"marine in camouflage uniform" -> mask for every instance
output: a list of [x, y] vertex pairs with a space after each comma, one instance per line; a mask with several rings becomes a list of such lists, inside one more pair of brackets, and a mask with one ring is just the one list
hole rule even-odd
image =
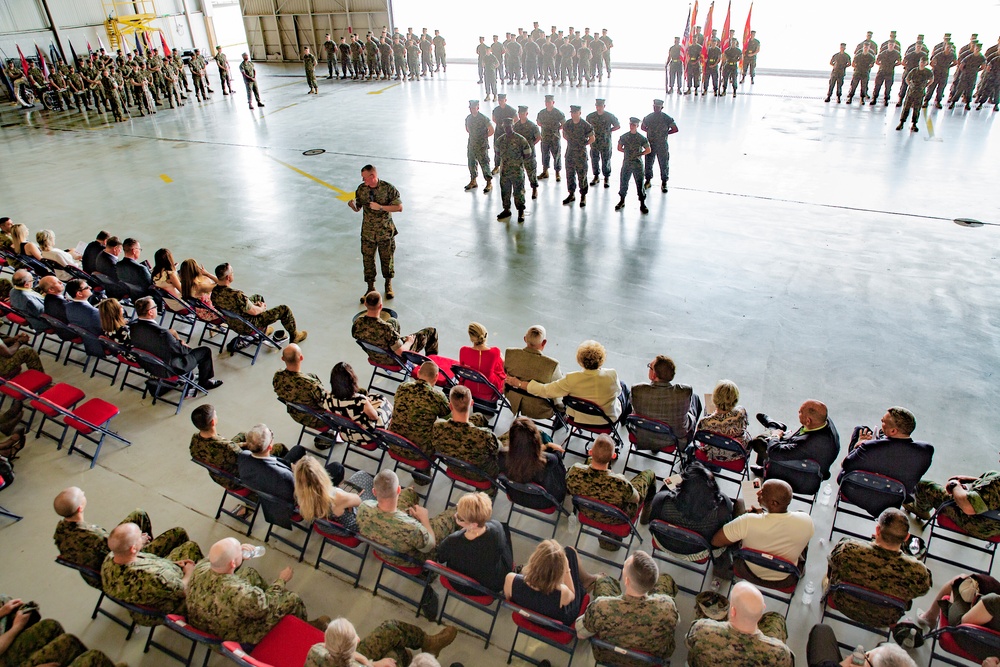
[[[429, 519], [433, 535], [428, 532], [418, 520], [407, 513], [407, 509], [418, 504], [419, 497], [414, 489], [408, 488], [400, 493], [396, 512], [391, 513], [380, 510], [374, 500], [365, 500], [358, 508], [356, 517], [359, 533], [385, 546], [419, 560], [436, 558], [436, 546], [443, 539], [457, 530], [457, 525], [454, 518], [457, 507], [452, 507]], [[398, 559], [386, 558], [390, 562], [405, 566], [413, 565]]]
[[875, 63], [875, 57], [873, 52], [865, 44], [862, 53], [855, 55], [852, 63], [854, 68], [852, 79], [847, 98], [847, 104], [851, 104], [854, 95], [860, 84], [861, 92], [861, 104], [863, 104], [868, 97], [868, 87], [871, 70]]
[[884, 105], [888, 106], [892, 86], [894, 82], [894, 76], [895, 68], [902, 60], [895, 42], [886, 42], [892, 46], [880, 52], [875, 60], [878, 67], [878, 71], [876, 75], [870, 106], [875, 106], [880, 90], [884, 84], [885, 89], [884, 98]]
[[710, 39], [705, 59], [702, 94], [706, 95], [710, 80], [713, 88], [714, 97], [719, 95], [719, 63], [722, 57], [722, 52], [717, 39]]
[[[432, 428], [432, 442], [436, 454], [448, 456], [475, 465], [493, 478], [500, 474], [499, 455], [500, 443], [490, 428], [479, 427], [467, 422], [457, 422], [450, 419], [435, 421]], [[481, 480], [480, 476], [469, 473], [469, 479]]]
[[643, 156], [648, 155], [651, 150], [648, 140], [643, 135], [638, 133], [640, 121], [637, 117], [630, 117], [630, 131], [620, 135], [617, 145], [617, 150], [623, 153], [623, 162], [620, 173], [620, 187], [619, 192], [620, 200], [614, 210], [621, 210], [625, 205], [625, 199], [629, 186], [629, 179], [634, 180], [640, 204], [640, 211], [647, 214], [648, 210], [645, 204], [645, 192], [642, 181], [644, 168], [642, 160]]
[[495, 146], [495, 155], [501, 169], [500, 176], [501, 195], [503, 210], [497, 217], [498, 221], [509, 218], [511, 214], [511, 196], [513, 193], [514, 205], [518, 212], [518, 222], [524, 222], [525, 197], [524, 190], [524, 175], [525, 165], [533, 161], [533, 152], [526, 139], [520, 135], [514, 132], [512, 118], [508, 117], [503, 120], [503, 129]]
[[[42, 619], [19, 633], [7, 649], [0, 657], [0, 667], [20, 667], [53, 663], [67, 667], [114, 667], [114, 663], [102, 652], [95, 650], [88, 650], [76, 636], [66, 633], [59, 622], [51, 619]], [[0, 606], [9, 601], [12, 597], [0, 594]], [[0, 627], [4, 627], [5, 619], [0, 619]]]
[[[353, 210], [362, 212], [361, 243], [364, 277], [367, 284], [366, 293], [373, 290], [376, 276], [375, 253], [378, 252], [387, 298], [392, 298], [391, 280], [394, 276], [394, 254], [396, 246], [395, 237], [398, 233], [393, 221], [391, 212], [384, 210], [386, 206], [402, 206], [400, 192], [391, 184], [386, 181], [379, 179], [373, 188], [363, 182], [357, 187], [353, 204]], [[374, 202], [380, 206], [380, 210], [375, 210], [370, 206]], [[377, 171], [370, 172], [377, 176]]]
[[[649, 653], [665, 661], [669, 660], [675, 648], [674, 632], [679, 620], [679, 615], [673, 598], [677, 595], [678, 589], [670, 574], [662, 573], [651, 591], [641, 598], [624, 595], [620, 582], [605, 574], [598, 578], [591, 593], [593, 598], [582, 619], [582, 624], [587, 636], [594, 636], [621, 647]], [[643, 663], [627, 660], [603, 649], [593, 647], [594, 658], [599, 663], [613, 664], [622, 667], [640, 667]]]
[[219, 70], [220, 79], [223, 96], [233, 92], [232, 87], [232, 80], [230, 72], [230, 68], [227, 57], [222, 51], [222, 47], [217, 45], [216, 54], [213, 58], [217, 65]]
[[256, 99], [257, 105], [261, 107], [265, 106], [261, 102], [259, 94], [259, 90], [256, 79], [255, 69], [253, 64], [249, 59], [248, 55], [244, 52], [242, 61], [239, 66], [240, 71], [243, 78], [246, 89], [249, 108], [253, 110], [253, 101], [251, 95]]
[[957, 87], [949, 105], [949, 109], [953, 109], [956, 103], [964, 99], [966, 110], [971, 110], [971, 103], [974, 97], [974, 92], [979, 71], [984, 69], [987, 63], [986, 59], [981, 53], [980, 45], [976, 44], [971, 52], [961, 59], [959, 70], [956, 75]]
[[[242, 291], [233, 289], [229, 286], [220, 284], [214, 287], [211, 295], [214, 306], [219, 308], [237, 313], [258, 328], [264, 331], [270, 325], [279, 321], [288, 334], [288, 339], [294, 343], [298, 331], [294, 316], [290, 308], [284, 304], [270, 308], [256, 315], [251, 315], [247, 312], [251, 307], [264, 302], [262, 295], [255, 294], [249, 297]], [[254, 332], [241, 322], [227, 318], [227, 322], [231, 329], [242, 335], [250, 335]]]
[[421, 37], [419, 45], [421, 65], [421, 76], [433, 76], [434, 71], [433, 52], [433, 44], [428, 34], [424, 33]]
[[793, 667], [793, 657], [789, 648], [780, 640], [767, 635], [760, 628], [753, 634], [741, 632], [732, 627], [728, 621], [717, 621], [709, 619], [701, 619], [693, 623], [686, 637], [686, 644], [689, 650], [687, 659], [690, 667], [715, 667], [719, 665], [736, 664], [742, 667]]
[[62, 102], [64, 109], [68, 110], [72, 105], [72, 98], [66, 81], [64, 76], [59, 68], [53, 68], [49, 77], [49, 84], [53, 90]]
[[496, 130], [493, 136], [493, 145], [495, 156], [495, 161], [492, 174], [497, 174], [500, 169], [500, 158], [496, 154], [496, 150], [497, 142], [501, 135], [502, 123], [505, 118], [513, 119], [517, 117], [517, 113], [514, 108], [506, 104], [507, 95], [501, 92], [498, 96], [498, 105], [494, 107], [491, 114], [491, 118]]
[[108, 110], [108, 104], [101, 81], [100, 73], [95, 66], [88, 64], [83, 69], [82, 74], [86, 85], [93, 99], [95, 110], [100, 110], [103, 108], [104, 113]]
[[307, 81], [309, 88], [309, 94], [318, 94], [318, 85], [315, 74], [316, 58], [310, 51], [309, 47], [305, 47], [305, 53], [303, 57], [304, 68]]
[[[730, 45], [723, 51], [722, 82], [720, 96], [725, 94], [728, 86], [731, 85], [733, 97], [736, 97], [737, 91], [737, 77], [740, 60], [742, 56], [742, 52], [736, 44], [734, 40], [730, 40]], [[850, 60], [848, 56], [848, 65]]]
[[518, 106], [518, 119], [513, 124], [514, 132], [524, 137], [530, 147], [531, 157], [524, 160], [524, 169], [527, 175], [529, 183], [532, 189], [532, 199], [537, 199], [538, 176], [537, 171], [537, 159], [535, 149], [540, 140], [540, 131], [537, 125], [527, 118], [528, 106]]
[[653, 100], [654, 108], [653, 112], [644, 117], [640, 127], [646, 134], [650, 147], [650, 152], [645, 157], [645, 179], [644, 188], [650, 188], [653, 175], [653, 167], [654, 161], [658, 163], [661, 181], [661, 192], [666, 193], [669, 176], [669, 155], [668, 136], [679, 131], [673, 118], [662, 112], [663, 100]]
[[620, 124], [616, 116], [605, 110], [605, 99], [597, 99], [595, 102], [596, 110], [587, 115], [586, 120], [592, 127], [596, 138], [590, 148], [590, 154], [594, 178], [589, 185], [596, 185], [599, 181], [600, 176], [603, 172], [605, 189], [609, 187], [609, 179], [611, 172], [612, 144], [612, 134], [620, 129]]
[[105, 69], [101, 78], [107, 100], [110, 104], [116, 122], [120, 122], [125, 120], [123, 101], [119, 93], [119, 89], [117, 81], [107, 69]]
[[329, 33], [327, 34], [323, 46], [326, 56], [326, 60], [328, 67], [328, 75], [327, 79], [332, 79], [335, 75], [339, 75], [339, 71], [337, 67], [337, 63], [338, 49], [336, 44], [332, 39]]
[[392, 75], [392, 69], [393, 51], [392, 44], [386, 37], [379, 45], [380, 66], [383, 73], [383, 78], [386, 80], [390, 79]]
[[571, 119], [563, 123], [562, 132], [566, 142], [565, 162], [567, 177], [568, 196], [563, 200], [563, 205], [568, 204], [576, 200], [575, 194], [578, 180], [581, 195], [580, 208], [585, 207], [587, 194], [589, 189], [587, 178], [587, 146], [594, 142], [594, 131], [591, 125], [580, 117], [581, 108], [577, 105], [570, 105]]
[[[634, 517], [640, 505], [644, 505], [643, 515], [648, 518], [650, 502], [655, 494], [655, 473], [651, 470], [644, 470], [628, 480], [623, 475], [606, 470], [598, 470], [584, 463], [576, 463], [568, 471], [566, 477], [567, 490], [570, 494], [589, 497], [617, 507], [630, 517]], [[608, 518], [584, 509], [585, 516], [604, 522], [609, 522]]]
[[79, 109], [89, 110], [89, 97], [85, 81], [79, 70], [73, 69], [67, 76], [67, 83], [72, 94], [75, 99], [76, 107]]
[[479, 100], [470, 100], [469, 105], [470, 112], [465, 121], [465, 128], [468, 134], [467, 147], [467, 160], [470, 176], [470, 183], [465, 186], [466, 191], [472, 190], [478, 187], [477, 179], [478, 173], [477, 168], [481, 168], [486, 182], [484, 194], [492, 190], [492, 180], [488, 147], [488, 138], [494, 131], [489, 119], [479, 111]]
[[353, 80], [363, 79], [365, 75], [363, 56], [364, 47], [356, 35], [352, 35], [352, 40], [349, 46], [352, 64], [353, 74]]
[[926, 58], [922, 58], [919, 65], [911, 70], [906, 76], [904, 82], [904, 88], [908, 91], [903, 101], [903, 109], [896, 130], [901, 130], [906, 121], [909, 111], [913, 111], [911, 131], [916, 132], [920, 131], [917, 124], [927, 87], [932, 81], [934, 76], [931, 70], [923, 66], [926, 62]]
[[180, 84], [178, 70], [172, 57], [168, 55], [164, 61], [163, 75], [165, 82], [165, 92], [171, 109], [175, 108], [175, 101], [177, 106], [184, 106]]
[[941, 102], [944, 95], [951, 67], [954, 67], [957, 63], [957, 59], [953, 48], [950, 43], [945, 43], [940, 51], [935, 53], [930, 62], [931, 68], [934, 75], [934, 79], [927, 92], [923, 105], [926, 108], [932, 97], [934, 97], [936, 91], [936, 104], [937, 108], [942, 108]]
[[207, 74], [204, 60], [199, 54], [199, 50], [195, 49], [195, 55], [189, 60], [188, 65], [191, 71], [194, 90], [198, 101], [207, 101], [206, 85], [204, 80]]
[[[423, 630], [416, 626], [396, 620], [383, 621], [374, 631], [361, 640], [356, 651], [371, 661], [377, 661], [387, 658], [393, 659], [399, 667], [409, 664], [410, 656], [406, 649], [413, 649], [412, 653], [417, 653], [423, 648], [428, 636]], [[308, 654], [304, 667], [332, 667], [335, 663], [324, 643], [313, 645]], [[362, 667], [361, 663], [352, 661], [348, 667]]]
[[[850, 583], [901, 599], [908, 603], [928, 592], [932, 584], [931, 573], [923, 564], [909, 555], [884, 548], [873, 541], [866, 542], [844, 537], [834, 548], [828, 558], [827, 576], [830, 586], [839, 583]], [[829, 596], [838, 610], [849, 618], [872, 627], [885, 628], [894, 625], [904, 613], [893, 607], [884, 607], [866, 603], [850, 596], [835, 592]]]
[[165, 91], [166, 87], [163, 77], [163, 62], [156, 49], [153, 49], [151, 54], [147, 58], [147, 66], [151, 81], [151, 91], [153, 95], [155, 103], [159, 104], [159, 97], [160, 91]]
[[447, 417], [450, 413], [450, 406], [447, 398], [441, 390], [418, 378], [404, 383], [397, 388], [394, 399], [394, 408], [388, 430], [406, 438], [428, 455], [432, 456], [434, 452], [433, 441], [433, 427], [438, 418]]
[[286, 615], [292, 615], [303, 620], [307, 620], [305, 604], [297, 593], [286, 590], [284, 581], [279, 578], [269, 586], [254, 568], [244, 565], [234, 574], [223, 574], [212, 571], [210, 561], [206, 560], [197, 564], [188, 586], [187, 597], [187, 618], [192, 625], [228, 640], [256, 644]]
[[[137, 554], [135, 561], [128, 564], [115, 563], [113, 552], [107, 555], [101, 568], [102, 590], [109, 596], [133, 604], [147, 606], [165, 614], [185, 614], [186, 594], [183, 569], [173, 561], [188, 559], [196, 562], [204, 558], [197, 543], [187, 542], [162, 557], [144, 552]], [[138, 625], [148, 626], [158, 625], [160, 621], [154, 617], [136, 613], [131, 615]]]
[[[238, 471], [237, 458], [242, 450], [241, 445], [244, 441], [244, 433], [239, 433], [231, 440], [218, 435], [210, 438], [203, 437], [199, 433], [195, 433], [191, 439], [189, 449], [192, 458], [209, 464], [238, 477]], [[231, 490], [240, 490], [243, 486], [214, 473], [210, 473], [211, 478], [219, 485]], [[275, 457], [280, 457], [284, 455], [274, 452]]]
[[[975, 537], [986, 540], [998, 535], [997, 522], [977, 516], [988, 511], [1000, 510], [1000, 472], [992, 471], [985, 473], [978, 478], [959, 478], [966, 490], [966, 497], [976, 514], [968, 515], [956, 506], [950, 506], [942, 510], [942, 514], [950, 519], [966, 532]], [[953, 495], [943, 486], [930, 480], [921, 480], [916, 487], [913, 508], [915, 512], [931, 514], [944, 503], [953, 500]]]
[[828, 92], [824, 102], [830, 102], [832, 96], [836, 87], [836, 92], [837, 102], [840, 103], [842, 94], [842, 89], [847, 67], [851, 64], [852, 60], [849, 54], [845, 53], [846, 43], [841, 43], [840, 50], [831, 57], [830, 62], [832, 69], [830, 74]]
[[407, 67], [409, 72], [409, 80], [420, 80], [420, 51], [419, 47], [415, 41], [411, 39], [407, 41], [405, 48], [406, 48]]
[[[109, 552], [108, 541], [109, 532], [97, 525], [63, 519], [57, 525], [53, 538], [59, 552], [60, 557], [72, 563], [100, 571], [105, 558]], [[165, 556], [190, 541], [188, 535], [182, 527], [174, 527], [159, 535], [143, 548], [145, 552], [159, 556]], [[139, 526], [141, 532], [152, 536], [151, 522], [146, 512], [140, 509], [136, 509], [119, 523], [134, 523]], [[86, 582], [94, 588], [101, 589], [101, 581], [81, 574]]]
[[[272, 386], [277, 396], [284, 401], [297, 403], [321, 411], [325, 409], [329, 395], [319, 377], [314, 374], [291, 371], [285, 369], [275, 372], [273, 377]], [[286, 411], [297, 422], [311, 429], [320, 429], [326, 426], [323, 422], [311, 416], [295, 410], [289, 406]]]
[[668, 57], [666, 66], [667, 70], [667, 85], [666, 92], [668, 95], [673, 93], [675, 87], [680, 94], [683, 84], [683, 72], [684, 50], [680, 43], [680, 37], [674, 37], [674, 43], [668, 50]]
[[[403, 344], [399, 322], [394, 318], [383, 319], [364, 315], [356, 319], [352, 325], [352, 336], [357, 339], [387, 350], [396, 349]], [[409, 349], [417, 353], [422, 351], [427, 355], [435, 355], [438, 351], [438, 336], [435, 327], [428, 327], [411, 334], [413, 341]], [[390, 358], [383, 355], [377, 355], [371, 354], [371, 360], [384, 365], [394, 365], [394, 361]]]

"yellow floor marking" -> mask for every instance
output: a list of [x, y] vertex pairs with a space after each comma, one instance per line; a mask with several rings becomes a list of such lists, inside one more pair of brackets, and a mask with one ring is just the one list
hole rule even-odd
[[168, 184], [173, 182], [171, 178], [168, 175], [164, 174], [160, 174], [160, 177], [165, 183], [169, 183]]
[[271, 156], [267, 156], [271, 159], [299, 174], [321, 185], [330, 189], [338, 194], [338, 199], [345, 202], [354, 199], [355, 193], [345, 191], [330, 184], [294, 166]]
[[397, 82], [386, 87], [375, 91], [371, 91], [366, 94], [371, 95], [378, 95], [385, 91], [401, 84]]
[[295, 106], [299, 103], [297, 102], [290, 104], [265, 114], [263, 115], [268, 116], [273, 115], [281, 111], [291, 107]]

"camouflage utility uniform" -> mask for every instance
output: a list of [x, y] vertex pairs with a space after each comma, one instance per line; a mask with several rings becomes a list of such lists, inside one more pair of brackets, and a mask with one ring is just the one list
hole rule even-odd
[[[356, 521], [361, 534], [396, 551], [420, 560], [427, 558], [435, 558], [437, 544], [446, 537], [457, 530], [455, 519], [456, 506], [448, 509], [430, 519], [432, 534], [416, 519], [407, 514], [407, 509], [417, 504], [419, 499], [416, 491], [409, 487], [400, 494], [396, 511], [391, 513], [380, 510], [376, 501], [366, 500], [358, 507]], [[407, 567], [412, 563], [400, 562], [393, 558], [386, 558], [390, 561]]]
[[[410, 657], [406, 649], [413, 649], [413, 653], [419, 652], [427, 637], [426, 633], [418, 627], [401, 621], [390, 620], [383, 622], [373, 631], [361, 640], [355, 651], [372, 661], [377, 661], [387, 658], [393, 658], [400, 667], [409, 664]], [[336, 664], [324, 643], [313, 645], [308, 654], [304, 667], [332, 667]], [[363, 667], [362, 663], [352, 660], [348, 667]]]
[[[400, 324], [394, 317], [386, 320], [365, 315], [357, 318], [353, 323], [351, 333], [354, 338], [387, 350], [390, 350], [403, 344], [400, 334]], [[435, 327], [427, 327], [412, 334], [413, 342], [410, 349], [415, 352], [423, 351], [428, 355], [435, 355], [438, 351], [438, 336]], [[392, 359], [383, 355], [370, 355], [371, 360], [384, 365], [395, 365]]]
[[766, 635], [759, 629], [753, 634], [741, 632], [732, 627], [728, 621], [717, 621], [709, 619], [701, 619], [692, 624], [686, 638], [686, 644], [688, 648], [688, 662], [691, 667], [716, 667], [720, 665], [739, 665], [743, 667], [793, 667], [793, 658], [790, 649], [781, 641]]
[[[950, 519], [966, 532], [975, 537], [985, 540], [991, 539], [998, 534], [996, 521], [976, 516], [988, 511], [1000, 510], [1000, 472], [992, 471], [985, 473], [975, 480], [964, 484], [967, 490], [967, 499], [977, 514], [968, 515], [955, 505], [949, 506], [942, 511], [942, 515]], [[916, 486], [914, 508], [919, 511], [931, 513], [944, 503], [952, 500], [952, 496], [945, 490], [944, 486], [930, 480], [922, 480]]]
[[[670, 574], [662, 573], [652, 591], [641, 598], [624, 596], [620, 582], [604, 574], [598, 578], [592, 592], [593, 600], [583, 616], [582, 625], [587, 633], [621, 647], [646, 652], [665, 661], [669, 660], [675, 648], [674, 632], [679, 620], [679, 615], [673, 599], [678, 589]], [[605, 650], [593, 647], [596, 662], [632, 667], [641, 667], [642, 663], [628, 661]]]
[[[318, 410], [324, 410], [329, 395], [319, 377], [314, 374], [295, 372], [285, 369], [276, 372], [273, 377], [272, 386], [277, 396], [284, 401], [291, 403], [297, 403]], [[309, 428], [321, 430], [325, 425], [322, 421], [292, 408], [288, 405], [287, 412], [295, 421]]]
[[525, 165], [533, 162], [533, 152], [526, 139], [514, 131], [509, 135], [501, 133], [495, 145], [495, 155], [500, 167], [500, 183], [503, 211], [510, 211], [512, 193], [515, 207], [519, 212], [519, 219], [523, 219], [522, 213], [525, 208], [524, 175]]
[[[195, 542], [187, 542], [163, 557], [140, 552], [134, 562], [122, 565], [115, 562], [113, 553], [108, 554], [101, 569], [103, 591], [109, 596], [133, 604], [147, 606], [165, 614], [185, 614], [186, 594], [183, 569], [173, 561], [186, 559], [197, 561], [204, 557]], [[131, 614], [139, 625], [150, 626], [161, 623], [157, 618], [139, 614]]]
[[394, 408], [388, 430], [406, 438], [428, 455], [433, 455], [433, 426], [438, 418], [447, 417], [450, 413], [449, 403], [442, 391], [420, 379], [400, 384], [395, 394]]
[[[432, 432], [433, 445], [437, 454], [452, 457], [476, 466], [492, 477], [496, 477], [500, 473], [498, 455], [500, 445], [498, 439], [490, 429], [476, 426], [472, 424], [449, 420], [438, 421], [433, 425]], [[469, 479], [481, 479], [478, 475], [468, 474]], [[461, 473], [464, 477], [467, 473]]]

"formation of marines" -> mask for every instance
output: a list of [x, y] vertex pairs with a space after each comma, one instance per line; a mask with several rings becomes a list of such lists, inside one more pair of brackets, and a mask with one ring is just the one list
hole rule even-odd
[[[994, 112], [998, 110], [998, 95], [1000, 91], [1000, 40], [984, 51], [977, 34], [972, 34], [967, 44], [957, 48], [951, 38], [951, 33], [945, 33], [941, 42], [931, 48], [925, 42], [922, 34], [904, 51], [896, 37], [896, 31], [891, 31], [888, 39], [879, 45], [873, 39], [873, 33], [869, 31], [865, 39], [856, 46], [852, 57], [847, 51], [847, 44], [843, 43], [830, 62], [832, 68], [826, 102], [830, 102], [835, 90], [838, 104], [842, 101], [842, 89], [848, 66], [854, 68], [846, 103], [851, 104], [856, 93], [860, 94], [861, 104], [875, 106], [881, 92], [885, 106], [889, 105], [896, 67], [902, 66], [902, 81], [896, 106], [903, 108], [898, 130], [902, 128], [911, 109], [913, 113], [911, 131], [918, 131], [916, 123], [921, 108], [926, 109], [933, 102], [936, 108], [942, 109], [949, 78], [951, 82], [947, 102], [949, 110], [964, 102], [965, 110], [972, 110], [972, 103], [978, 111], [985, 104], [992, 104]], [[872, 68], [877, 68], [872, 93], [869, 97], [869, 81]]]
[[[389, 28], [383, 27], [379, 36], [370, 31], [363, 40], [357, 33], [341, 37], [338, 44], [328, 32], [322, 45], [328, 69], [327, 79], [384, 80], [415, 81], [427, 76], [433, 77], [436, 72], [447, 71], [446, 39], [436, 29], [432, 37], [424, 27], [418, 36], [410, 27], [405, 35], [397, 30], [390, 34]], [[316, 64], [316, 58], [308, 53], [308, 46], [303, 57], [308, 79]], [[310, 83], [310, 93], [314, 89]]]
[[496, 83], [512, 85], [516, 83], [571, 85], [589, 87], [596, 80], [602, 83], [604, 75], [611, 76], [611, 63], [610, 52], [614, 42], [603, 28], [600, 35], [592, 34], [590, 28], [585, 28], [582, 34], [571, 25], [566, 32], [553, 25], [548, 35], [535, 21], [532, 30], [518, 29], [516, 33], [506, 33], [503, 42], [498, 34], [494, 34], [489, 44], [482, 35], [476, 48], [479, 77], [477, 83], [486, 85], [486, 100], [497, 100]]
[[[749, 74], [752, 85], [755, 81], [756, 59], [761, 47], [755, 31], [751, 31], [744, 50], [740, 48], [735, 30], [730, 29], [724, 44], [720, 41], [717, 30], [712, 30], [707, 39], [697, 25], [689, 43], [685, 48], [681, 43], [681, 37], [675, 37], [673, 45], [668, 49], [667, 62], [665, 67], [667, 76], [666, 91], [668, 95], [673, 93], [697, 96], [700, 88], [703, 96], [707, 95], [710, 82], [714, 96], [724, 96], [730, 87], [735, 98], [738, 84], [743, 83]], [[742, 68], [742, 75], [737, 80]]]

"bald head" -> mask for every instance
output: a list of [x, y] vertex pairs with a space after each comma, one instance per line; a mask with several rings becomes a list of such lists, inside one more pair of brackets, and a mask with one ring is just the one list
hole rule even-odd
[[761, 502], [764, 509], [773, 514], [787, 512], [788, 507], [792, 499], [793, 493], [791, 486], [783, 480], [772, 479], [764, 482], [761, 488]]
[[301, 349], [297, 344], [291, 343], [284, 348], [281, 355], [282, 361], [288, 366], [300, 364], [303, 359]]
[[39, 287], [44, 294], [50, 294], [59, 295], [63, 290], [63, 283], [55, 276], [47, 276], [40, 279], [39, 283]]
[[72, 516], [78, 512], [83, 510], [86, 501], [84, 493], [79, 487], [69, 487], [58, 494], [55, 499], [53, 504], [55, 512], [60, 516], [66, 518]]
[[757, 625], [765, 610], [766, 606], [763, 596], [757, 588], [748, 582], [742, 581], [734, 585], [730, 593], [730, 604], [729, 619], [732, 626], [739, 631], [750, 634], [755, 633], [757, 629]]
[[231, 537], [227, 537], [213, 544], [209, 551], [209, 559], [212, 570], [219, 573], [231, 573], [242, 561], [242, 549], [238, 539]]
[[825, 404], [817, 400], [811, 399], [806, 401], [800, 406], [799, 413], [800, 422], [806, 429], [813, 429], [821, 427], [827, 422], [827, 408]]
[[140, 550], [141, 546], [142, 538], [141, 530], [137, 524], [129, 522], [121, 524], [111, 531], [108, 540], [108, 544], [109, 548], [116, 558], [124, 558], [129, 557]]
[[419, 368], [417, 374], [418, 378], [432, 385], [436, 384], [439, 372], [439, 367], [432, 361], [425, 361]]

